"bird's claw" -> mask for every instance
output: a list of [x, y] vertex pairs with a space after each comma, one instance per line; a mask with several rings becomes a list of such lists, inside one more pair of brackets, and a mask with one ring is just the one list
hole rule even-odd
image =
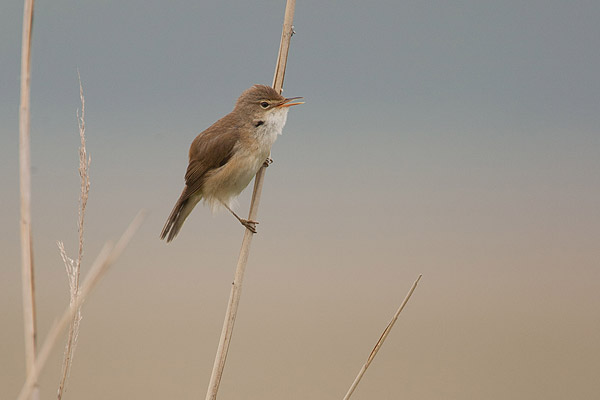
[[259, 222], [243, 219], [240, 219], [241, 224], [253, 233], [257, 233], [256, 226]]
[[266, 159], [263, 164], [264, 167], [268, 167], [273, 163], [273, 159], [271, 159], [270, 157]]

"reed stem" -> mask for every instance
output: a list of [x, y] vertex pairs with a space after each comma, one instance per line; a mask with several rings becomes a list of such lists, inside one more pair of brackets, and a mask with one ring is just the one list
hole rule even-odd
[[387, 326], [370, 354], [366, 362], [362, 367], [343, 400], [348, 400], [356, 388], [361, 379], [372, 362], [392, 328], [399, 316], [399, 315], [404, 308], [410, 298], [422, 276], [421, 273], [414, 283], [401, 304], [399, 308], [396, 312], [392, 319]]
[[141, 224], [145, 217], [146, 213], [141, 210], [136, 216], [113, 247], [110, 243], [106, 243], [94, 262], [81, 286], [77, 298], [65, 310], [58, 321], [53, 324], [48, 333], [32, 368], [32, 372], [28, 375], [19, 395], [17, 400], [27, 400], [38, 378], [40, 373], [47, 361], [52, 350], [56, 344], [62, 331], [69, 325], [77, 311], [101, 279], [122, 253]]
[[[231, 339], [241, 294], [243, 279], [253, 234], [250, 230], [246, 229], [244, 235], [229, 299], [221, 335], [205, 400], [212, 400], [216, 399], [222, 376]], [[292, 26], [295, 7], [295, 0], [287, 0], [280, 46], [273, 83], [273, 88], [281, 93], [284, 79], [290, 40], [293, 33]], [[264, 165], [258, 172], [255, 178], [254, 187], [250, 208], [248, 220], [256, 220], [266, 169]]]
[[[21, 249], [22, 284], [24, 327], [25, 358], [26, 372], [28, 376], [33, 372], [36, 356], [36, 337], [37, 333], [36, 318], [33, 251], [31, 219], [31, 193], [30, 128], [30, 75], [31, 45], [33, 18], [34, 0], [25, 0], [24, 5], [22, 35], [19, 120], [19, 154], [20, 176], [20, 227]], [[32, 398], [37, 398], [39, 394], [35, 393]], [[33, 382], [32, 386], [36, 387], [38, 382]]]

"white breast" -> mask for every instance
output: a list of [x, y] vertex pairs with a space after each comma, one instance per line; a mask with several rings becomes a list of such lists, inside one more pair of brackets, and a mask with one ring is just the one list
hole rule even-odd
[[253, 133], [254, 139], [254, 145], [250, 146], [246, 143], [242, 148], [241, 141], [234, 149], [234, 156], [222, 167], [216, 170], [207, 177], [203, 187], [203, 193], [204, 201], [210, 205], [213, 211], [219, 206], [221, 201], [232, 207], [232, 202], [247, 186], [270, 154], [271, 148], [278, 135], [282, 133], [287, 117], [288, 108], [278, 108], [267, 114], [263, 124], [257, 127]]

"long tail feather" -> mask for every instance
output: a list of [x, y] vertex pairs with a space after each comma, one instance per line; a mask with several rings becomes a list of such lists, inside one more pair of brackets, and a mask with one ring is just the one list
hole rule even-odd
[[161, 233], [160, 238], [164, 240], [166, 238], [166, 242], [171, 242], [178, 234], [184, 222], [200, 199], [200, 197], [196, 198], [191, 198], [187, 193], [187, 188], [185, 188], [170, 214], [165, 224]]

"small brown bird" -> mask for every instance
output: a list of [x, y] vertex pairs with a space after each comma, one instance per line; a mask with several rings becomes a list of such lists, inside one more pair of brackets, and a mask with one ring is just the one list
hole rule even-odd
[[197, 136], [192, 143], [189, 152], [189, 163], [185, 177], [185, 187], [167, 220], [160, 236], [170, 242], [176, 237], [185, 220], [199, 201], [203, 200], [214, 211], [221, 205], [228, 209], [246, 228], [256, 233], [255, 222], [240, 218], [232, 209], [232, 202], [250, 182], [263, 164], [271, 162], [269, 154], [277, 135], [281, 134], [287, 118], [288, 107], [304, 103], [291, 101], [302, 97], [285, 98], [270, 86], [254, 85], [240, 95], [233, 110]]

